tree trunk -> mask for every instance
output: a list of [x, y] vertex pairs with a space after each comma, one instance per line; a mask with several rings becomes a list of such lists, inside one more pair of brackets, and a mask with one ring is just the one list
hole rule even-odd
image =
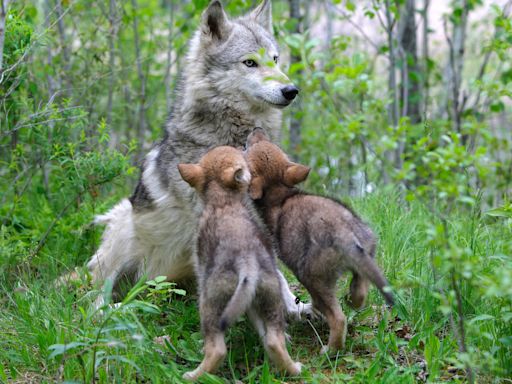
[[[390, 5], [390, 1], [386, 0], [385, 5], [385, 12], [386, 22], [384, 26], [386, 31], [389, 50], [388, 56], [389, 60], [388, 81], [388, 89], [391, 96], [392, 100], [388, 107], [388, 115], [390, 123], [397, 129], [400, 116], [399, 105], [399, 93], [396, 76], [396, 71], [397, 53], [393, 31], [395, 23], [391, 15]], [[383, 168], [383, 180], [386, 185], [391, 181], [385, 166]], [[393, 155], [389, 150], [385, 155], [388, 165], [393, 163], [392, 159]], [[395, 166], [401, 167], [399, 163], [401, 158], [395, 152]], [[396, 150], [399, 152], [400, 148]]]
[[[447, 107], [452, 120], [453, 128], [456, 132], [461, 133], [462, 123], [462, 117], [465, 101], [462, 96], [461, 88], [462, 82], [462, 75], [464, 60], [465, 45], [467, 24], [469, 12], [469, 5], [467, 0], [462, 0], [461, 4], [457, 9], [459, 14], [457, 17], [453, 16], [453, 23], [452, 37], [449, 36], [445, 26], [446, 37], [449, 47], [449, 62], [446, 69], [448, 92], [449, 98]], [[465, 144], [467, 140], [467, 136], [462, 134], [461, 143]]]
[[[60, 88], [61, 82], [62, 81], [56, 80], [48, 71], [46, 75], [48, 90], [48, 101], [49, 99], [48, 107], [51, 108], [51, 102]], [[47, 163], [42, 158], [39, 165], [41, 169], [43, 177], [43, 183], [46, 195], [48, 195], [49, 188], [50, 168], [45, 164]], [[52, 24], [50, 18], [52, 11], [52, 5], [50, 0], [46, 0], [44, 5], [45, 7], [45, 28], [49, 30]], [[48, 123], [47, 139], [50, 144], [52, 141], [55, 123], [52, 118]], [[48, 68], [53, 68], [53, 60], [52, 45], [48, 43], [47, 50], [47, 62]]]
[[57, 21], [57, 28], [60, 41], [62, 55], [63, 61], [63, 65], [64, 70], [62, 76], [65, 82], [65, 89], [61, 90], [68, 98], [72, 93], [71, 70], [71, 60], [69, 50], [63, 18], [62, 0], [56, 0], [55, 6], [55, 10]]
[[108, 14], [109, 26], [109, 34], [108, 38], [109, 52], [109, 86], [108, 91], [107, 112], [107, 116], [106, 123], [110, 130], [111, 128], [112, 120], [113, 98], [115, 78], [115, 38], [117, 34], [118, 28], [117, 13], [117, 9], [116, 0], [109, 0], [109, 10]]
[[[299, 107], [297, 101], [292, 110], [293, 112], [291, 117], [290, 126], [290, 151], [293, 159], [297, 161], [299, 156], [300, 147], [301, 141], [301, 130], [302, 120], [301, 118], [297, 118], [296, 113], [300, 107]], [[294, 33], [302, 33], [302, 19], [300, 9], [300, 0], [289, 0], [290, 12], [290, 18], [296, 21]], [[293, 54], [291, 56], [291, 65], [292, 65], [301, 61], [301, 56]], [[301, 72], [297, 72], [299, 79], [301, 75]]]
[[429, 20], [428, 13], [430, 4], [430, 0], [424, 0], [424, 6], [422, 11], [423, 21], [423, 43], [422, 52], [423, 60], [422, 89], [422, 101], [423, 103], [422, 112], [426, 120], [427, 116], [429, 97], [429, 83], [430, 67], [429, 60], [430, 62], [429, 53]]
[[3, 52], [5, 37], [6, 15], [7, 15], [9, 0], [1, 0], [0, 17], [0, 77], [3, 71]]
[[402, 106], [403, 116], [408, 116], [413, 125], [421, 121], [420, 108], [420, 80], [418, 66], [416, 30], [415, 11], [415, 0], [406, 0], [401, 17], [399, 30], [400, 44], [403, 52], [402, 75], [402, 98], [401, 102]]
[[142, 66], [138, 28], [138, 15], [137, 17], [138, 9], [137, 0], [131, 0], [132, 8], [134, 13], [133, 18], [133, 28], [137, 70], [140, 86], [138, 120], [137, 132], [138, 146], [137, 162], [141, 162], [143, 155], [143, 148], [145, 139], [146, 123], [145, 111], [146, 107], [146, 81]]
[[166, 69], [164, 83], [165, 87], [166, 101], [167, 113], [171, 112], [172, 99], [171, 78], [172, 59], [173, 45], [173, 35], [174, 17], [175, 9], [174, 4], [174, 0], [166, 0], [166, 6], [169, 12], [169, 30], [168, 45], [166, 63]]

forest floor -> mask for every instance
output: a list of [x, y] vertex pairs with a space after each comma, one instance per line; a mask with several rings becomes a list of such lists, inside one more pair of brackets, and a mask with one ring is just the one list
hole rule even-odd
[[[181, 374], [196, 367], [202, 357], [202, 344], [197, 307], [197, 295], [192, 290], [184, 291], [160, 281], [140, 282], [117, 307], [106, 306], [102, 313], [94, 310], [92, 303], [100, 292], [92, 290], [87, 279], [56, 285], [57, 277], [85, 264], [99, 241], [101, 229], [92, 229], [88, 223], [95, 211], [101, 211], [114, 202], [113, 198], [100, 207], [87, 206], [88, 212], [79, 219], [64, 219], [55, 225], [44, 248], [35, 255], [25, 251], [23, 259], [11, 255], [27, 247], [4, 241], [0, 295], [0, 382], [25, 383], [63, 382], [70, 383], [158, 383], [181, 382]], [[466, 373], [462, 364], [454, 324], [454, 314], [443, 313], [441, 299], [435, 294], [440, 278], [434, 271], [427, 241], [427, 228], [430, 212], [418, 203], [404, 203], [391, 192], [373, 194], [351, 203], [379, 236], [378, 261], [397, 293], [398, 303], [393, 309], [387, 308], [376, 290], [372, 287], [366, 308], [356, 311], [350, 309], [341, 299], [347, 291], [347, 277], [340, 281], [339, 296], [348, 319], [347, 347], [336, 356], [320, 355], [319, 350], [328, 337], [328, 326], [320, 319], [292, 321], [287, 329], [291, 339], [289, 350], [292, 357], [304, 364], [303, 374], [297, 379], [278, 374], [269, 362], [255, 332], [246, 320], [241, 320], [227, 332], [228, 357], [216, 375], [207, 375], [199, 381], [205, 383], [241, 382], [248, 383], [302, 382], [307, 383], [377, 383], [466, 382]], [[496, 255], [506, 251], [501, 249], [510, 237], [510, 229], [483, 218], [473, 224], [465, 217], [453, 217], [448, 220], [457, 242], [472, 243], [481, 255]], [[488, 348], [505, 331], [489, 319], [500, 310], [495, 303], [468, 289], [463, 291], [466, 319], [469, 324], [485, 323], [485, 328], [467, 327], [466, 342], [472, 350]], [[479, 382], [501, 382], [481, 369], [474, 372]], [[309, 296], [289, 273], [292, 286], [305, 302]], [[501, 265], [492, 257], [482, 257], [486, 269]], [[502, 353], [493, 357], [506, 367], [508, 356]]]

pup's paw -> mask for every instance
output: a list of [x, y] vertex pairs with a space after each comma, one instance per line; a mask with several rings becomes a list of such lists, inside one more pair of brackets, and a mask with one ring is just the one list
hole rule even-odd
[[330, 350], [328, 345], [324, 345], [320, 350], [320, 355], [325, 355], [325, 354], [329, 355]]
[[198, 370], [193, 370], [195, 371], [190, 371], [183, 374], [182, 378], [185, 380], [189, 381], [193, 381], [197, 380], [200, 375], [197, 371]]
[[329, 357], [334, 357], [343, 349], [343, 345], [339, 348], [330, 347], [329, 345], [324, 345], [320, 350], [320, 355], [326, 355]]
[[302, 370], [303, 365], [299, 362], [294, 362], [292, 366], [288, 371], [289, 374], [293, 376], [296, 376], [300, 374]]

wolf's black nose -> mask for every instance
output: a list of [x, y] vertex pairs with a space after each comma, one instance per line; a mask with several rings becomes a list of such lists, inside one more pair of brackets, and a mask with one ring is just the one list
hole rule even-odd
[[281, 91], [283, 95], [286, 100], [291, 101], [295, 98], [299, 91], [300, 90], [296, 87], [292, 85], [288, 85], [281, 89]]

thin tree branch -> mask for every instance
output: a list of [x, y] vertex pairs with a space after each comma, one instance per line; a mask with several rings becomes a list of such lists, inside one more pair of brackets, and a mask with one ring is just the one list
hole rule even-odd
[[[481, 81], [484, 75], [491, 56], [493, 52], [491, 49], [487, 49], [487, 50], [481, 65], [480, 66], [477, 77], [476, 76], [476, 81]], [[475, 109], [479, 104], [482, 92], [482, 88], [479, 88], [478, 92], [472, 105], [469, 109]], [[512, 0], [507, 2], [507, 3], [503, 8], [503, 16], [507, 19], [509, 16], [510, 7], [512, 6]], [[499, 28], [495, 28], [492, 40], [496, 38], [499, 32]]]
[[[2, 84], [5, 78], [6, 74], [7, 74], [13, 71], [22, 63], [23, 63], [30, 52], [35, 46], [38, 41], [42, 37], [52, 28], [56, 25], [58, 21], [62, 18], [70, 11], [74, 4], [71, 2], [69, 7], [64, 10], [57, 20], [47, 26], [42, 32], [35, 36], [32, 43], [27, 47], [19, 59], [12, 65], [8, 68], [3, 71], [0, 71], [0, 84]], [[55, 7], [53, 10], [46, 18], [49, 18], [55, 10]]]
[[329, 0], [327, 3], [328, 8], [330, 11], [334, 11], [343, 16], [344, 20], [346, 21], [354, 27], [372, 47], [378, 52], [379, 52], [379, 45], [373, 41], [360, 25], [352, 20], [352, 16], [348, 14], [342, 10], [338, 8], [333, 4]]

